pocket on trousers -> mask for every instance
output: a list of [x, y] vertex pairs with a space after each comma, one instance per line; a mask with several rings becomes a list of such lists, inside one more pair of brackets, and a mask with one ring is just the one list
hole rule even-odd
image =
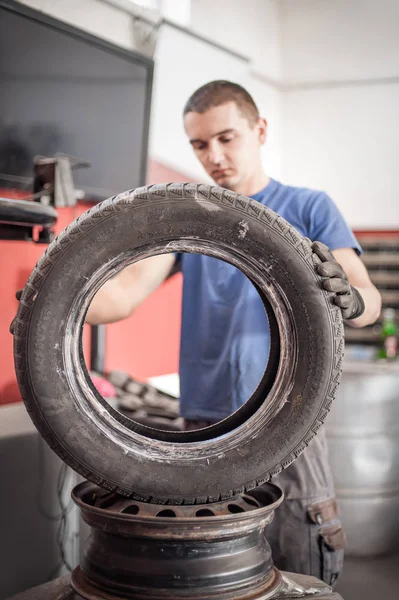
[[329, 527], [320, 530], [321, 571], [322, 580], [326, 582], [328, 585], [333, 586], [336, 582], [343, 567], [344, 555], [344, 550], [346, 542], [345, 534], [341, 525], [337, 526]]
[[344, 549], [346, 545], [346, 539], [339, 516], [338, 506], [335, 497], [312, 504], [308, 508], [308, 514], [312, 522], [317, 526], [320, 555], [320, 578], [328, 585], [333, 586], [337, 580], [343, 566], [344, 556]]

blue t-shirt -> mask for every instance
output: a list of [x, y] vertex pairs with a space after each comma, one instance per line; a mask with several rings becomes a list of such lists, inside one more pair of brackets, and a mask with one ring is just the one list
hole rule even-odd
[[[182, 254], [183, 298], [180, 361], [181, 415], [188, 419], [204, 419], [217, 421], [230, 415], [250, 397], [260, 381], [266, 365], [269, 349], [269, 328], [263, 304], [252, 283], [235, 267], [215, 258], [196, 254]], [[302, 188], [286, 186], [272, 179], [267, 187], [252, 197], [282, 216], [304, 236], [325, 243], [331, 250], [349, 247], [361, 251], [356, 239], [335, 204], [325, 193]]]

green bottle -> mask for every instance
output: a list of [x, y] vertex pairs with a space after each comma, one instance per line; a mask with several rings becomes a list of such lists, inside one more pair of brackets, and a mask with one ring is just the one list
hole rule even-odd
[[381, 340], [381, 346], [376, 356], [381, 359], [395, 359], [398, 355], [398, 330], [395, 318], [395, 310], [391, 308], [387, 308], [383, 310], [382, 316], [383, 318], [380, 336]]

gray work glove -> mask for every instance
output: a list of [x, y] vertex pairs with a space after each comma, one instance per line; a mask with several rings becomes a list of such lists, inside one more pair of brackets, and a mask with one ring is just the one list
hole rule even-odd
[[317, 266], [317, 273], [324, 278], [323, 285], [324, 289], [337, 294], [334, 299], [334, 303], [341, 308], [343, 318], [347, 320], [356, 319], [364, 313], [365, 305], [362, 297], [358, 290], [351, 285], [346, 274], [341, 266], [336, 260], [332, 253], [326, 245], [318, 241], [311, 244], [312, 250], [320, 259], [323, 262]]

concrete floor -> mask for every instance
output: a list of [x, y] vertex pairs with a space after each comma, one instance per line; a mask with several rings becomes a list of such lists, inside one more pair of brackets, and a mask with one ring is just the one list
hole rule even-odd
[[399, 555], [372, 559], [346, 557], [345, 562], [344, 569], [336, 586], [335, 591], [341, 594], [344, 600], [399, 600]]

